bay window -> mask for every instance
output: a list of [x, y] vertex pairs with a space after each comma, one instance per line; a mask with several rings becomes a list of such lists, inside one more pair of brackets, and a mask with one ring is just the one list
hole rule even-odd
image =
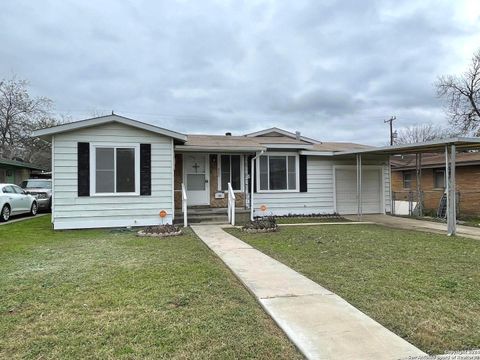
[[91, 169], [91, 173], [92, 195], [103, 195], [124, 194], [134, 195], [139, 193], [139, 149], [138, 145], [129, 145], [115, 146], [92, 144]]
[[221, 155], [219, 164], [220, 172], [219, 190], [225, 191], [228, 190], [228, 183], [230, 182], [233, 190], [240, 191], [241, 189], [241, 183], [242, 163], [240, 155]]
[[298, 156], [296, 155], [270, 154], [260, 156], [257, 169], [258, 173], [258, 179], [257, 179], [260, 191], [298, 191]]

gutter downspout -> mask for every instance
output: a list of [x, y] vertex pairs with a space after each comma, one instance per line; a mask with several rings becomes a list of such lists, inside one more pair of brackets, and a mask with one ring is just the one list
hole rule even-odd
[[261, 152], [256, 154], [256, 156], [251, 159], [251, 172], [250, 176], [251, 180], [250, 184], [251, 186], [251, 191], [250, 210], [250, 220], [253, 221], [254, 219], [254, 203], [253, 199], [254, 195], [254, 182], [256, 179], [256, 175], [254, 179], [254, 162], [266, 151], [262, 150], [261, 151]]

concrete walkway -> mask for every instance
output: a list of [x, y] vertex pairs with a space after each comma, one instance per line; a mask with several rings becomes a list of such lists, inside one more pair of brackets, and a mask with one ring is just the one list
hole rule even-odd
[[204, 243], [223, 261], [254, 296], [268, 313], [304, 355], [310, 359], [399, 359], [411, 356], [421, 356], [426, 354], [376, 322], [338, 296], [290, 268], [255, 249], [246, 243], [227, 233], [216, 225], [197, 225], [191, 227]]
[[[403, 229], [437, 233], [447, 235], [447, 224], [432, 221], [422, 220], [380, 214], [378, 215], [363, 215], [361, 220], [368, 222], [391, 227]], [[480, 228], [468, 226], [457, 225], [457, 235], [474, 239], [480, 240]], [[347, 219], [354, 221], [358, 221], [357, 216], [348, 216]]]

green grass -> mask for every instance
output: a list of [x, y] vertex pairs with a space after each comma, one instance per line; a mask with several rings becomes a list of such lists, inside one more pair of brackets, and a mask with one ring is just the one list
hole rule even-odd
[[236, 229], [227, 230], [232, 234], [242, 239], [258, 249], [302, 273], [313, 280], [341, 296], [358, 308], [397, 334], [429, 353], [442, 353], [449, 350], [480, 348], [480, 244], [478, 240], [387, 228], [375, 225], [350, 225], [290, 227], [281, 228], [278, 233], [247, 234]]
[[459, 215], [458, 220], [460, 220], [462, 225], [476, 227], [480, 227], [480, 217], [476, 216], [460, 216]]
[[301, 358], [298, 352], [273, 322], [221, 262], [187, 229], [185, 235], [166, 239], [140, 238], [129, 232], [114, 232], [107, 230], [61, 231], [54, 232], [50, 229], [49, 216], [0, 227], [0, 358], [57, 359], [180, 358], [286, 358]]

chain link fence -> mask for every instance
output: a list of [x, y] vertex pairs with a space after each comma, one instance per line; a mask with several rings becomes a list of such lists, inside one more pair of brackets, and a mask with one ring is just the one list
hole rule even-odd
[[[392, 215], [417, 216], [428, 216], [442, 218], [446, 218], [446, 194], [444, 190], [440, 190], [420, 191], [422, 192], [403, 190], [405, 191], [396, 191], [392, 192]], [[457, 216], [480, 216], [480, 191], [457, 191], [456, 196], [456, 208]]]

